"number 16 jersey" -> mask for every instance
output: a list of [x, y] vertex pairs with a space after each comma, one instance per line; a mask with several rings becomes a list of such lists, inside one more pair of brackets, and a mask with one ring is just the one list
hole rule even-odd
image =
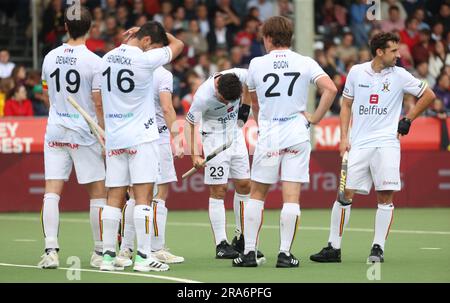
[[258, 145], [269, 149], [280, 149], [295, 145], [310, 140], [308, 122], [302, 113], [306, 110], [308, 95], [309, 84], [314, 83], [322, 76], [326, 75], [322, 68], [312, 59], [287, 49], [285, 50], [273, 50], [269, 54], [252, 59], [249, 66], [247, 84], [250, 92], [256, 91], [260, 110], [259, 111], [258, 124], [259, 128]]

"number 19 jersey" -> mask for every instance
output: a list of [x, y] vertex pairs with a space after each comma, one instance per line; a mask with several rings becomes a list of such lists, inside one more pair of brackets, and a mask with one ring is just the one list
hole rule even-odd
[[101, 87], [105, 120], [106, 138], [106, 149], [117, 149], [128, 148], [143, 143], [157, 140], [159, 136], [156, 122], [153, 86], [153, 73], [155, 69], [171, 61], [172, 55], [170, 47], [157, 48], [145, 52], [137, 47], [124, 44], [107, 53], [103, 58], [102, 78]]
[[84, 145], [90, 145], [96, 142], [95, 138], [91, 133], [89, 128], [83, 117], [79, 113], [67, 100], [67, 96], [72, 96], [87, 113], [97, 122], [97, 119], [92, 98], [92, 91], [100, 89], [100, 78], [101, 58], [92, 52], [84, 45], [72, 46], [64, 43], [63, 45], [53, 50], [46, 55], [43, 62], [42, 71], [42, 77], [43, 87], [48, 89], [50, 104], [50, 108], [48, 122], [45, 137], [46, 141], [51, 141]]
[[260, 110], [258, 120], [259, 131], [258, 144], [268, 148], [280, 149], [295, 145], [309, 140], [309, 133], [308, 122], [302, 113], [306, 110], [308, 94], [309, 84], [314, 83], [322, 76], [327, 75], [318, 64], [312, 59], [289, 50], [273, 50], [268, 54], [261, 57], [256, 57], [250, 61], [247, 84], [250, 91], [256, 91]]

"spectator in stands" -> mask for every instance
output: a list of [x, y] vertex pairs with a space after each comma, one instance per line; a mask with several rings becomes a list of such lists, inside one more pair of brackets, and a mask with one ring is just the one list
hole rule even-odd
[[27, 98], [27, 93], [26, 89], [24, 85], [18, 85], [14, 88], [12, 97], [6, 101], [4, 109], [4, 116], [33, 116], [33, 109], [32, 105], [31, 100]]
[[356, 3], [353, 3], [350, 8], [350, 17], [351, 29], [355, 39], [355, 46], [360, 47], [367, 45], [368, 39], [368, 34], [370, 30], [370, 24], [366, 22], [366, 14], [369, 7], [364, 0], [357, 0]]
[[161, 11], [153, 16], [153, 20], [161, 23], [164, 24], [163, 20], [165, 16], [171, 15], [174, 7], [173, 6], [171, 1], [162, 1], [161, 4]]
[[371, 56], [370, 50], [367, 48], [361, 48], [358, 53], [358, 63], [362, 63], [371, 61], [372, 57]]
[[440, 21], [435, 21], [432, 27], [432, 32], [431, 37], [434, 42], [443, 40], [444, 30], [444, 23]]
[[173, 25], [174, 30], [182, 29], [184, 30], [188, 30], [188, 21], [185, 17], [185, 11], [184, 7], [180, 6], [178, 7], [176, 7], [172, 14], [174, 18], [174, 27]]
[[233, 44], [233, 34], [225, 25], [225, 21], [224, 16], [220, 13], [216, 13], [214, 20], [214, 28], [208, 33], [207, 38], [208, 43], [209, 47], [209, 52], [215, 52], [217, 48], [225, 49], [230, 50]]
[[420, 39], [418, 29], [419, 21], [414, 17], [408, 17], [405, 22], [405, 29], [401, 30], [399, 34], [400, 38], [400, 42], [405, 44], [407, 45], [409, 50], [412, 51], [413, 47], [420, 42]]
[[201, 4], [197, 6], [196, 13], [196, 17], [199, 23], [200, 31], [202, 35], [206, 38], [207, 35], [210, 31], [210, 20], [209, 20], [207, 7], [205, 4]]
[[223, 16], [225, 24], [227, 30], [234, 34], [235, 33], [237, 32], [241, 24], [241, 21], [236, 11], [233, 7], [231, 3], [231, 0], [217, 0], [217, 5], [215, 13], [216, 15], [219, 13]]
[[430, 53], [432, 52], [431, 37], [431, 33], [428, 29], [424, 29], [419, 31], [419, 43], [414, 46], [411, 53], [414, 60], [415, 64], [417, 64], [421, 62], [427, 62], [429, 61]]
[[106, 5], [104, 10], [106, 15], [115, 15], [117, 11], [117, 1], [115, 0], [106, 0]]
[[229, 59], [225, 57], [221, 57], [217, 60], [217, 64], [218, 72], [219, 72], [230, 69], [232, 68], [231, 63]]
[[43, 90], [41, 82], [41, 76], [39, 71], [35, 71], [31, 70], [28, 74], [26, 82], [26, 85], [28, 97], [31, 100], [34, 114], [36, 116], [48, 116], [49, 106], [49, 101], [47, 95], [43, 93]]
[[449, 132], [447, 124], [447, 119], [449, 115], [450, 111], [449, 110], [445, 108], [444, 104], [441, 99], [437, 98], [433, 101], [431, 108], [426, 111], [426, 115], [439, 119], [441, 127], [441, 138], [440, 149], [450, 151], [450, 143]]
[[116, 19], [114, 15], [110, 15], [106, 18], [105, 25], [105, 30], [103, 34], [102, 35], [102, 39], [106, 42], [113, 42], [115, 37], [117, 33], [117, 23]]
[[446, 47], [442, 41], [437, 41], [434, 46], [434, 50], [431, 54], [429, 58], [429, 72], [432, 77], [437, 78], [441, 72], [441, 69], [446, 65], [450, 65], [450, 55], [446, 49]]
[[327, 43], [324, 48], [325, 52], [326, 65], [324, 66], [323, 67], [324, 71], [332, 78], [336, 73], [343, 73], [345, 69], [345, 65], [343, 63], [338, 57], [336, 53], [337, 48], [335, 44], [333, 43]]
[[249, 0], [247, 4], [247, 8], [256, 7], [258, 7], [260, 14], [260, 15], [259, 19], [263, 22], [274, 15], [275, 11], [275, 7], [273, 2], [268, 0]]
[[326, 36], [331, 38], [337, 35], [342, 32], [343, 27], [346, 26], [347, 9], [335, 3], [334, 4], [334, 0], [325, 0], [325, 1], [318, 11], [318, 19], [320, 26], [319, 32], [323, 32]]
[[[276, 7], [278, 11], [274, 14], [277, 15], [282, 16], [287, 18], [291, 20], [294, 20], [294, 7], [293, 3], [288, 0], [278, 0], [277, 3], [277, 7]], [[346, 24], [346, 14], [347, 10], [344, 7], [340, 6], [340, 8], [343, 8], [344, 14], [340, 14], [338, 15], [342, 15], [345, 17], [342, 19]]]
[[450, 30], [450, 3], [447, 1], [441, 4], [438, 15], [436, 18], [439, 22], [443, 24], [444, 28], [443, 31], [445, 32], [449, 32]]
[[245, 68], [248, 66], [243, 65], [243, 58], [244, 56], [242, 48], [238, 46], [234, 46], [230, 51], [230, 60], [232, 68]]
[[436, 84], [433, 90], [435, 93], [437, 98], [441, 99], [444, 105], [446, 111], [450, 111], [450, 76], [445, 73], [441, 73], [437, 79]]
[[204, 81], [217, 72], [218, 68], [216, 64], [212, 63], [209, 57], [208, 53], [205, 52], [198, 55], [198, 64], [193, 68], [196, 73], [200, 78], [202, 82]]
[[143, 0], [134, 0], [133, 4], [133, 8], [130, 17], [130, 24], [136, 25], [139, 18], [140, 18], [143, 16], [145, 16], [147, 18], [146, 12], [145, 12]]
[[186, 18], [188, 21], [196, 19], [196, 1], [194, 0], [184, 0], [183, 2], [183, 6], [185, 10], [185, 14]]
[[394, 6], [389, 7], [389, 14], [388, 19], [382, 20], [380, 23], [380, 27], [382, 31], [386, 32], [390, 32], [394, 30], [401, 31], [405, 28], [405, 23], [403, 19], [401, 19], [400, 15], [400, 11], [398, 7], [399, 6], [392, 5]]
[[198, 55], [200, 53], [206, 52], [208, 49], [208, 44], [205, 37], [200, 33], [200, 28], [197, 20], [194, 19], [189, 21], [189, 30], [186, 34], [186, 39], [185, 43], [193, 48], [195, 52], [195, 55]]
[[408, 17], [407, 13], [404, 7], [401, 2], [402, 1], [394, 0], [382, 0], [381, 3], [381, 20], [385, 20], [389, 19], [390, 13], [390, 11], [389, 11], [392, 6], [396, 6], [398, 8], [400, 20], [403, 21]]
[[181, 104], [183, 108], [184, 113], [190, 112], [189, 111], [190, 107], [193, 101], [194, 96], [198, 88], [202, 83], [202, 82], [201, 78], [197, 75], [195, 71], [191, 71], [187, 73], [187, 83], [189, 87], [189, 91], [186, 95], [185, 94], [181, 100]]
[[93, 20], [92, 24], [98, 26], [101, 34], [105, 31], [106, 27], [103, 11], [101, 7], [99, 6], [95, 7], [92, 12]]
[[148, 22], [148, 18], [147, 15], [143, 14], [144, 15], [140, 15], [135, 21], [134, 26], [141, 27], [146, 23]]
[[131, 18], [129, 18], [129, 14], [128, 7], [125, 5], [119, 5], [117, 9], [116, 17], [117, 23], [118, 26], [127, 29], [129, 28], [134, 24], [130, 22], [131, 20]]
[[44, 55], [61, 43], [62, 38], [65, 34], [64, 22], [64, 18], [61, 0], [52, 0], [48, 5], [45, 10], [43, 14], [42, 23], [42, 30], [41, 35], [44, 42], [44, 46], [43, 51]]
[[13, 70], [11, 76], [13, 79], [16, 86], [21, 85], [25, 85], [25, 82], [27, 77], [27, 73], [26, 69], [24, 65], [16, 65]]
[[180, 96], [183, 96], [188, 93], [189, 89], [187, 83], [187, 81], [186, 74], [189, 69], [190, 66], [188, 62], [188, 57], [183, 53], [176, 58], [172, 61], [172, 72], [174, 79], [174, 94], [176, 94]]
[[168, 15], [164, 15], [163, 17], [163, 21], [162, 23], [166, 31], [173, 34], [175, 32], [174, 27], [174, 17], [170, 14]]
[[422, 81], [426, 83], [427, 83], [428, 87], [434, 87], [436, 81], [434, 77], [432, 77], [429, 73], [428, 61], [424, 61], [417, 63], [415, 68], [416, 70], [416, 77]]
[[420, 7], [414, 11], [413, 16], [419, 21], [418, 30], [420, 31], [425, 30], [429, 30], [431, 29], [429, 24], [425, 22], [426, 17], [426, 13], [424, 8]]
[[248, 15], [246, 16], [254, 18], [259, 20], [260, 24], [261, 22], [260, 16], [260, 12], [258, 8], [259, 7], [250, 7], [248, 10]]
[[15, 66], [16, 65], [12, 62], [10, 62], [10, 56], [9, 51], [5, 49], [1, 49], [0, 52], [0, 79], [10, 77]]
[[105, 53], [106, 45], [105, 41], [101, 38], [101, 34], [100, 27], [97, 23], [93, 24], [91, 28], [89, 37], [86, 41], [86, 47], [93, 52], [102, 57]]
[[248, 17], [244, 22], [244, 28], [236, 34], [234, 42], [234, 44], [238, 46], [242, 46], [250, 48], [252, 42], [256, 37], [256, 33], [258, 29], [259, 21], [253, 17]]
[[150, 16], [153, 16], [162, 10], [161, 9], [160, 1], [150, 0], [143, 0], [144, 2], [145, 13]]
[[349, 32], [343, 35], [341, 43], [336, 49], [336, 54], [340, 61], [344, 63], [345, 64], [348, 62], [352, 61], [356, 62], [358, 53], [357, 49], [353, 44], [353, 33]]
[[0, 116], [1, 118], [4, 114], [4, 107], [7, 99], [11, 94], [14, 88], [14, 83], [13, 79], [10, 77], [6, 78], [0, 79]]

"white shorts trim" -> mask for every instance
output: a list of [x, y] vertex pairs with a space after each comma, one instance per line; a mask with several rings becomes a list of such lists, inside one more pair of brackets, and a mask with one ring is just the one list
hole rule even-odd
[[[309, 165], [311, 149], [311, 145], [309, 141], [307, 141], [279, 150], [269, 150], [262, 148], [257, 143], [253, 160], [251, 175], [252, 180], [260, 183], [269, 184], [275, 184], [279, 180], [292, 182], [305, 183], [309, 183]], [[281, 174], [279, 174], [280, 168], [281, 170]]]
[[68, 181], [73, 167], [74, 165], [77, 178], [78, 184], [86, 184], [98, 181], [105, 180], [105, 164], [102, 155], [102, 149], [99, 143], [86, 146], [75, 144], [49, 141], [44, 141], [44, 156], [45, 178], [47, 180], [61, 180]]
[[346, 187], [347, 189], [356, 190], [356, 193], [368, 195], [369, 194], [373, 183], [376, 191], [390, 190], [397, 191], [401, 190], [400, 167], [400, 148], [396, 147], [378, 147], [376, 148], [362, 148], [350, 149], [348, 160], [347, 182]]
[[159, 146], [155, 141], [140, 144], [129, 148], [112, 150], [107, 150], [106, 161], [106, 187], [117, 187], [128, 186], [132, 184], [155, 183], [157, 179], [159, 167]]

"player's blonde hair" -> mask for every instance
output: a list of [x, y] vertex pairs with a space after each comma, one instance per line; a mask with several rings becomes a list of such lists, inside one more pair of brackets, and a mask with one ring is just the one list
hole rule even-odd
[[270, 37], [272, 40], [272, 44], [276, 47], [290, 47], [291, 45], [293, 33], [293, 26], [291, 20], [285, 17], [279, 16], [274, 16], [265, 21], [262, 27], [262, 35], [265, 37]]

